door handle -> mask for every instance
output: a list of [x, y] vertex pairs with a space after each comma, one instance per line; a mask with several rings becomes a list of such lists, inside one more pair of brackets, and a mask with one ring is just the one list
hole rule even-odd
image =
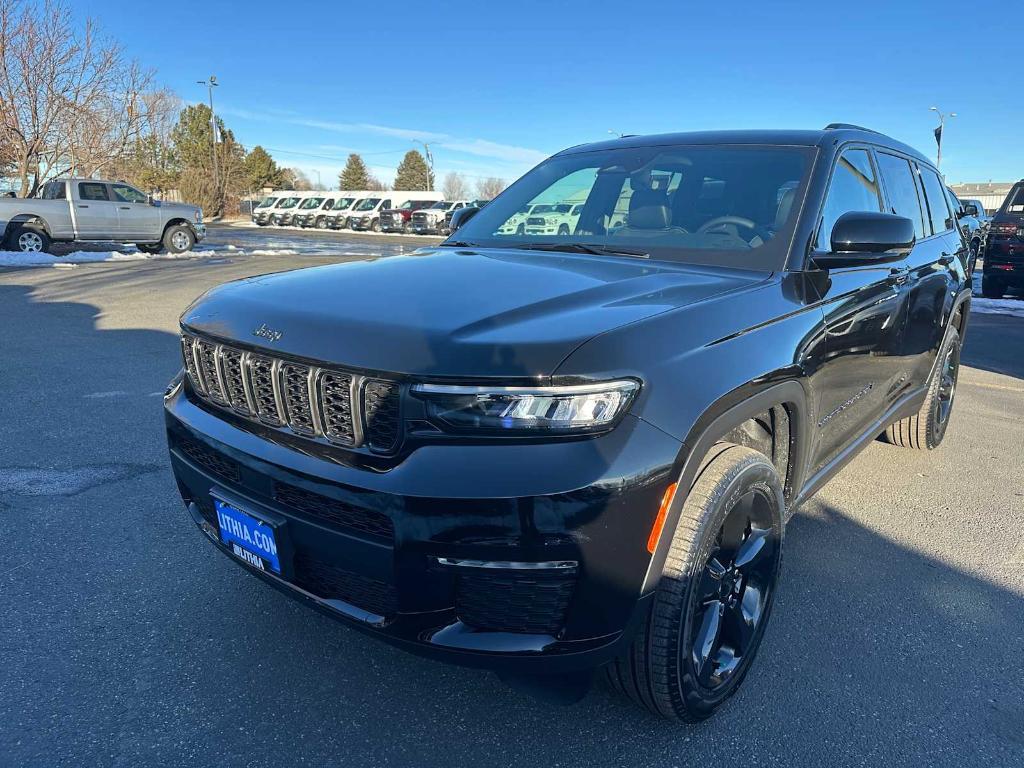
[[893, 267], [890, 271], [887, 282], [892, 285], [902, 285], [906, 283], [909, 277], [909, 267]]
[[89, 206], [84, 204], [79, 204], [78, 207], [81, 208], [89, 208]]
[[131, 210], [130, 206], [119, 206], [119, 210]]

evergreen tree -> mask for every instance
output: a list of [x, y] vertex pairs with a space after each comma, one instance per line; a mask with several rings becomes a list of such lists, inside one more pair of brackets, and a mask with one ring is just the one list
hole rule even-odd
[[283, 173], [274, 160], [262, 146], [257, 145], [245, 156], [244, 169], [246, 183], [250, 191], [258, 191], [265, 187], [275, 187], [281, 185], [283, 178]]
[[369, 174], [366, 166], [361, 157], [354, 153], [349, 155], [347, 162], [345, 167], [339, 176], [339, 189], [344, 190], [360, 190], [367, 189], [369, 185]]
[[[220, 141], [214, 144], [212, 113], [207, 105], [195, 104], [182, 110], [178, 123], [170, 133], [175, 154], [181, 166], [180, 190], [185, 200], [200, 205], [207, 217], [214, 217], [223, 214], [230, 204], [235, 204], [246, 183], [244, 168], [244, 149], [234, 140], [233, 133], [225, 127], [221, 120], [217, 118], [217, 131]], [[215, 149], [217, 162], [215, 171], [212, 154]]]
[[422, 154], [416, 150], [410, 150], [404, 157], [398, 167], [393, 187], [396, 190], [433, 190], [433, 179], [428, 165]]

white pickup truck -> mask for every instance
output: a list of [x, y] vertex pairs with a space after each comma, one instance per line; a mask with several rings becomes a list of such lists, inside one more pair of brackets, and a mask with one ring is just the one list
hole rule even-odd
[[206, 235], [201, 209], [193, 205], [155, 201], [148, 195], [123, 182], [112, 182], [89, 179], [70, 178], [51, 181], [42, 186], [36, 198], [0, 198], [0, 229], [3, 249], [26, 252], [48, 251], [52, 242], [103, 241], [135, 243], [140, 250], [154, 254], [163, 249], [176, 253], [188, 251]]

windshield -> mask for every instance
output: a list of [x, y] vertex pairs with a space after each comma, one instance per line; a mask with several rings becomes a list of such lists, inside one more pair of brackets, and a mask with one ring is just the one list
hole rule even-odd
[[266, 197], [255, 207], [260, 208], [269, 207], [273, 205], [278, 198], [274, 197]]
[[[490, 203], [459, 229], [457, 240], [487, 247], [586, 246], [671, 260], [770, 271], [782, 268], [814, 151], [811, 147], [747, 145], [705, 146], [618, 147], [557, 156], [539, 165]], [[561, 223], [558, 234], [534, 234], [507, 224], [512, 217], [533, 204], [532, 214], [569, 211], [578, 206], [580, 216]]]
[[360, 201], [353, 210], [358, 211], [366, 211], [374, 209], [380, 202], [381, 198], [368, 198]]
[[300, 207], [302, 209], [313, 209], [318, 207], [323, 202], [324, 198], [322, 197], [316, 197], [312, 198], [306, 198], [303, 202]]
[[299, 197], [287, 197], [289, 198], [284, 198], [277, 204], [276, 208], [291, 208], [296, 206], [299, 201]]
[[350, 197], [341, 198], [335, 202], [333, 209], [334, 211], [348, 209], [352, 204], [356, 198]]
[[453, 202], [443, 201], [439, 201], [430, 206], [429, 209], [443, 210], [447, 210], [455, 204]]

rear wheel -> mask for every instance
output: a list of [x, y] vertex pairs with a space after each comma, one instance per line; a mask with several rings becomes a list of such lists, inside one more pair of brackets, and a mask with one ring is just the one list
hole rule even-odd
[[190, 227], [183, 224], [168, 227], [164, 235], [163, 245], [169, 252], [175, 254], [189, 251], [194, 246], [196, 241], [195, 236]]
[[50, 237], [42, 227], [32, 224], [23, 224], [16, 227], [10, 235], [7, 242], [7, 247], [15, 251], [25, 253], [35, 253], [48, 252], [51, 244]]
[[930, 382], [926, 398], [917, 414], [899, 421], [889, 426], [884, 434], [886, 442], [902, 447], [924, 450], [932, 450], [941, 444], [950, 419], [956, 391], [960, 359], [960, 338], [956, 328], [951, 328], [945, 342], [940, 349], [937, 367]]
[[737, 690], [752, 663], [767, 624], [781, 563], [784, 503], [781, 482], [773, 464], [765, 455], [747, 448], [723, 442], [716, 446], [685, 501], [649, 613], [628, 651], [606, 667], [607, 680], [615, 688], [654, 713], [679, 721], [695, 722], [708, 717]]
[[142, 252], [150, 254], [158, 254], [163, 248], [163, 244], [161, 243], [141, 244], [137, 243], [136, 246]]
[[985, 298], [1002, 298], [1006, 292], [1007, 287], [1007, 283], [1003, 280], [989, 274], [983, 274], [982, 279], [982, 293]]

